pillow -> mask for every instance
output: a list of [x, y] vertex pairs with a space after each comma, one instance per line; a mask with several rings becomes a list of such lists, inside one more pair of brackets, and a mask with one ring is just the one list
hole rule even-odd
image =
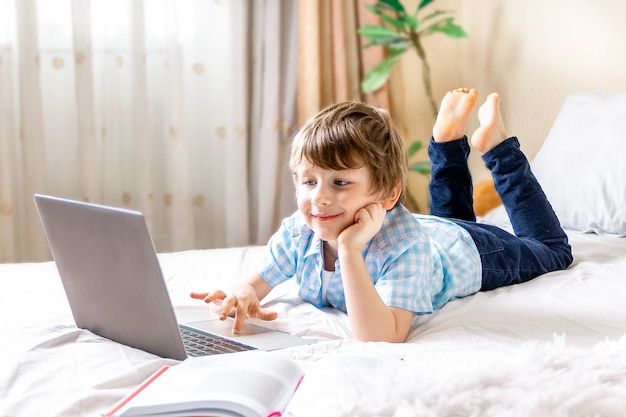
[[477, 217], [483, 217], [494, 208], [500, 206], [502, 202], [497, 192], [496, 192], [493, 179], [486, 179], [474, 184], [473, 191], [473, 201], [474, 211]]
[[586, 232], [626, 236], [626, 93], [599, 92], [592, 93], [576, 93], [567, 97], [544, 143], [531, 163], [531, 167], [546, 194], [565, 229]]

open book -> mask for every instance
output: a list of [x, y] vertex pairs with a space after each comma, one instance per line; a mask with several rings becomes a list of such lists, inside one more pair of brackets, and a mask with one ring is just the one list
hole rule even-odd
[[276, 353], [255, 351], [210, 356], [189, 358], [175, 366], [162, 368], [146, 381], [134, 392], [122, 400], [110, 411], [103, 415], [107, 417], [124, 416], [233, 416], [253, 417], [279, 416], [287, 405], [303, 377], [303, 370], [291, 359]]
[[[336, 410], [345, 409], [367, 401], [368, 395], [375, 399], [380, 386], [370, 392], [359, 391], [353, 384], [367, 375], [375, 379], [383, 371], [394, 376], [405, 368], [402, 360], [392, 357], [337, 353], [326, 356], [307, 367], [306, 376], [300, 366], [290, 358], [279, 352], [250, 351], [214, 356], [189, 358], [175, 366], [163, 368], [147, 380], [134, 392], [118, 403], [105, 417], [128, 416], [175, 416], [179, 417], [194, 416], [242, 417], [315, 416], [336, 414]], [[327, 401], [342, 385], [358, 396], [349, 400], [355, 404], [333, 404]], [[315, 407], [321, 397], [332, 410], [321, 410]], [[342, 402], [348, 399], [344, 396], [334, 396]], [[340, 415], [359, 415], [349, 412]]]

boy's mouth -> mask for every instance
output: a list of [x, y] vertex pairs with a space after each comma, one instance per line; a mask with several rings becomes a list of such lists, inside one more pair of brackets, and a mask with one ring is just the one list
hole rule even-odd
[[337, 214], [312, 214], [312, 216], [316, 221], [320, 222], [324, 222], [333, 220], [340, 216]]

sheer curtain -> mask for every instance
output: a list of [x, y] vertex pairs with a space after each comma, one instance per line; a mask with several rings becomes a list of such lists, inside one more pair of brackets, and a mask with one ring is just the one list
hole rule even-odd
[[158, 251], [168, 251], [264, 243], [281, 218], [293, 210], [293, 191], [286, 168], [286, 153], [296, 122], [297, 3], [289, 2], [231, 0], [0, 0], [0, 262], [50, 259], [32, 200], [33, 193], [44, 193], [140, 210], [145, 214]]

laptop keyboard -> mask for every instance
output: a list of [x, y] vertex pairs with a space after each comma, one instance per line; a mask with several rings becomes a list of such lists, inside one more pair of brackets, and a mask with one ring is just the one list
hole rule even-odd
[[215, 354], [230, 353], [251, 350], [256, 350], [254, 347], [213, 334], [204, 333], [183, 325], [179, 325], [184, 344], [188, 355], [192, 357], [199, 356], [203, 356]]

